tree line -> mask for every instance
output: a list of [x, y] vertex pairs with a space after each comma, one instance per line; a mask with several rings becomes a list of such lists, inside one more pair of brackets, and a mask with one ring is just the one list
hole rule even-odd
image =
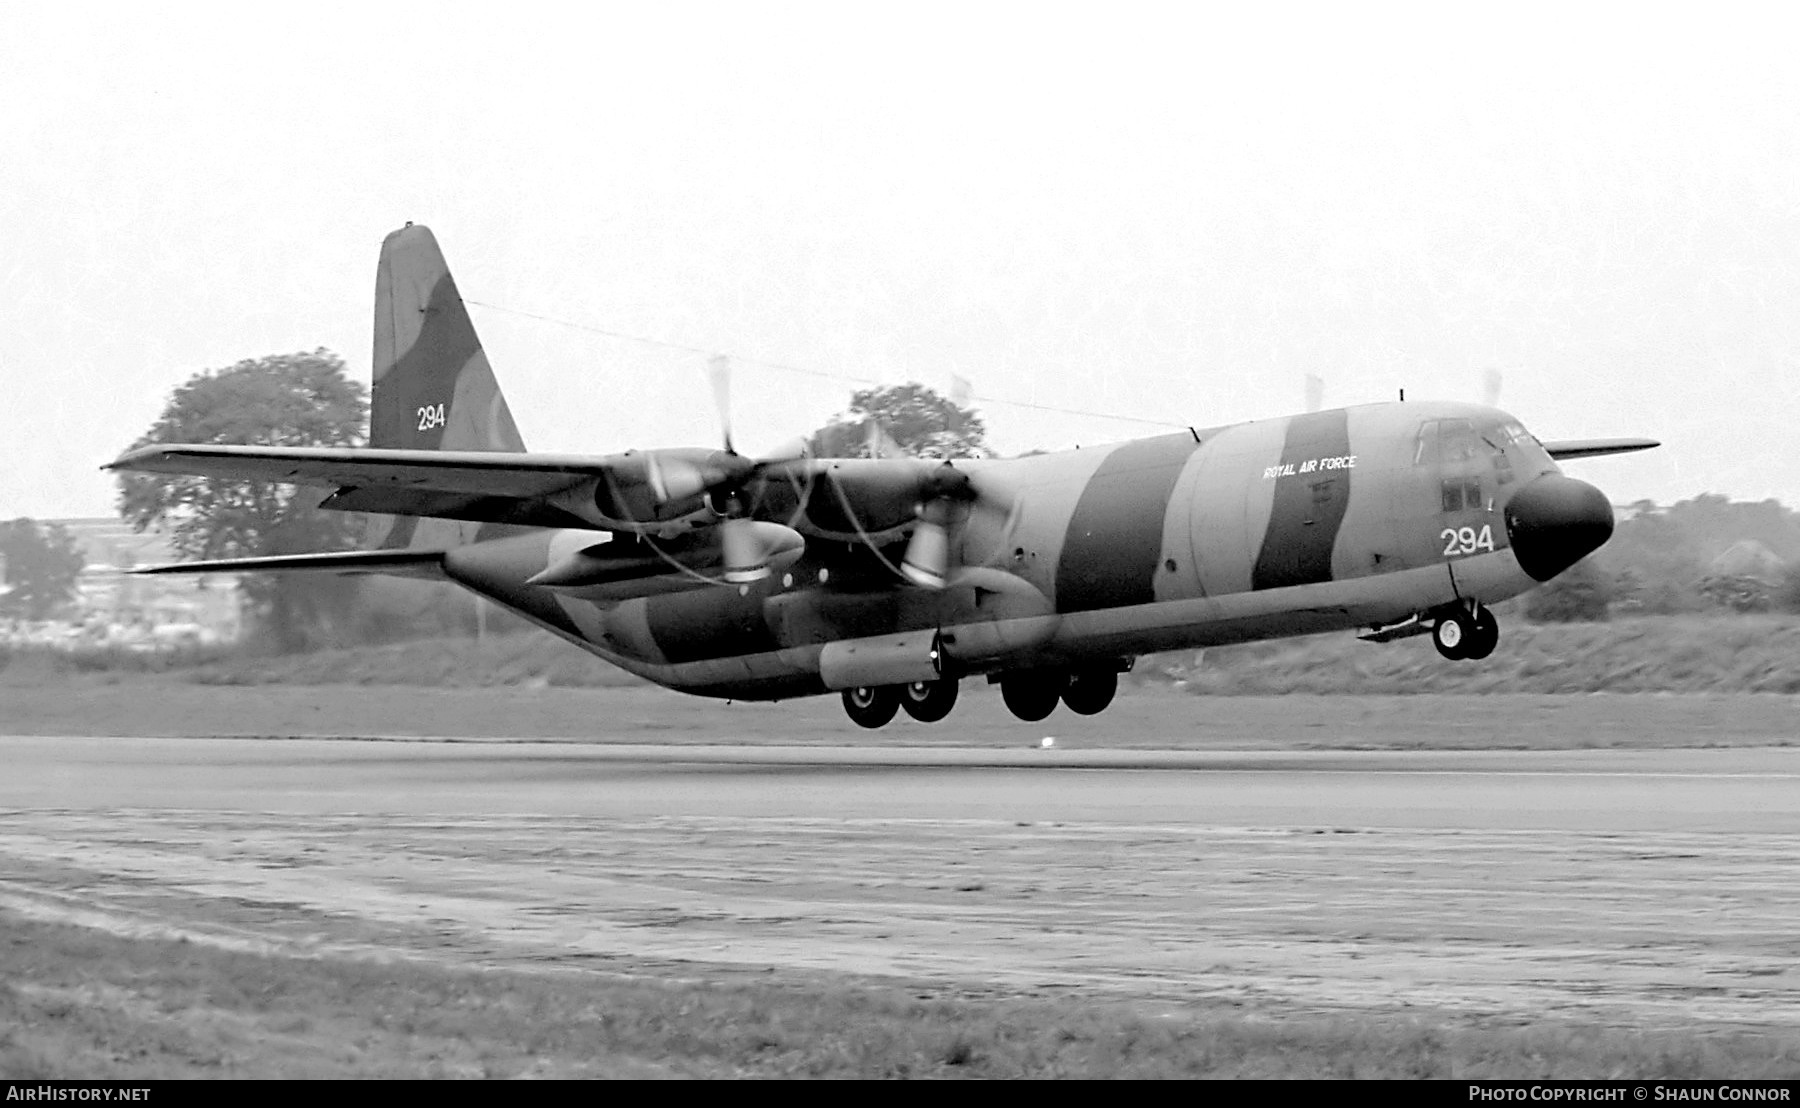
[[1663, 508], [1644, 500], [1627, 507], [1609, 542], [1600, 551], [1526, 597], [1525, 614], [1541, 621], [1579, 621], [1605, 619], [1615, 615], [1645, 615], [1713, 612], [1754, 613], [1780, 611], [1800, 613], [1800, 514], [1777, 501], [1737, 502], [1710, 492]]

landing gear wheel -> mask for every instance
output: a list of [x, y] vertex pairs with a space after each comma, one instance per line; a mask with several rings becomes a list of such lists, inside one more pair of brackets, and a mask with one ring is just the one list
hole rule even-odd
[[1469, 657], [1468, 650], [1475, 633], [1474, 621], [1469, 615], [1460, 611], [1440, 617], [1434, 628], [1433, 639], [1435, 647], [1444, 658], [1452, 660], [1461, 660]]
[[1041, 721], [1052, 713], [1067, 683], [1067, 676], [1059, 672], [1035, 670], [1014, 672], [1004, 675], [1000, 683], [1003, 701], [1011, 712], [1019, 719], [1029, 722]]
[[960, 682], [952, 676], [932, 681], [913, 682], [900, 687], [899, 705], [915, 720], [928, 723], [938, 722], [948, 715], [957, 701]]
[[1465, 641], [1465, 657], [1474, 661], [1490, 656], [1498, 644], [1499, 630], [1497, 621], [1491, 612], [1485, 608], [1479, 608], [1474, 618], [1471, 634]]
[[1118, 685], [1118, 672], [1112, 668], [1079, 670], [1071, 674], [1068, 685], [1062, 693], [1062, 700], [1069, 709], [1080, 715], [1096, 715], [1108, 707], [1114, 698]]
[[893, 686], [861, 686], [845, 690], [842, 695], [845, 710], [853, 722], [864, 728], [874, 729], [882, 727], [893, 719], [900, 707], [900, 693], [898, 688]]

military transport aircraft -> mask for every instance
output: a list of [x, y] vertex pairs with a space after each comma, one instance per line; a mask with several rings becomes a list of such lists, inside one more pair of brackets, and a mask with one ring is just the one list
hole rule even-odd
[[954, 708], [961, 679], [985, 675], [1019, 719], [1042, 720], [1060, 703], [1081, 715], [1102, 712], [1139, 653], [1356, 628], [1374, 642], [1429, 632], [1447, 659], [1486, 658], [1500, 633], [1488, 605], [1546, 582], [1609, 539], [1613, 509], [1598, 488], [1561, 474], [1555, 461], [1652, 448], [1643, 438], [1542, 443], [1501, 410], [1462, 403], [1382, 403], [1168, 434], [1110, 446], [1004, 460], [823, 459], [795, 449], [755, 458], [725, 447], [633, 450], [607, 455], [528, 454], [433, 235], [412, 224], [387, 236], [378, 261], [370, 441], [368, 448], [286, 448], [213, 444], [144, 446], [109, 468], [331, 486], [324, 508], [378, 514], [368, 550], [181, 563], [142, 572], [317, 570], [448, 578], [612, 663], [672, 689], [711, 697], [771, 700], [839, 691], [851, 720], [880, 728], [902, 708], [917, 721], [940, 721]]

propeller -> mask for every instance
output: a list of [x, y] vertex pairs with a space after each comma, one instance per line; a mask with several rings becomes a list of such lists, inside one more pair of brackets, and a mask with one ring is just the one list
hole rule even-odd
[[[920, 502], [915, 508], [916, 522], [901, 563], [900, 571], [909, 582], [926, 589], [943, 589], [949, 582], [953, 532], [967, 521], [974, 511], [997, 512], [1002, 510], [1000, 503], [977, 488], [969, 473], [946, 461], [929, 473], [922, 485]], [[1017, 504], [1006, 505], [1006, 522], [1002, 530], [1012, 529]]]
[[[772, 471], [812, 457], [807, 438], [792, 439], [757, 457], [745, 457], [734, 449], [731, 416], [731, 364], [727, 355], [710, 357], [706, 370], [723, 434], [723, 451], [647, 452], [646, 483], [661, 505], [698, 498], [716, 515], [724, 582], [744, 585], [769, 577], [777, 560], [803, 549], [806, 540], [794, 527], [753, 518], [761, 482]], [[862, 504], [888, 502], [900, 514], [910, 498], [914, 525], [898, 572], [908, 581], [925, 589], [942, 589], [949, 583], [954, 536], [975, 511], [1006, 513], [1006, 531], [1012, 528], [1018, 502], [1002, 504], [976, 487], [969, 473], [946, 461], [935, 466], [909, 460], [907, 465], [836, 472], [830, 479], [850, 526], [863, 535], [851, 498]], [[865, 445], [870, 459], [900, 461], [906, 453], [876, 418], [864, 424]], [[813, 473], [788, 471], [789, 480], [812, 479]], [[797, 497], [805, 512], [809, 497]]]
[[1324, 395], [1325, 383], [1321, 377], [1310, 373], [1305, 376], [1305, 410], [1309, 413], [1317, 412], [1321, 409]]
[[731, 460], [716, 476], [697, 469], [672, 480], [666, 470], [659, 475], [653, 466], [651, 480], [659, 495], [687, 491], [688, 495], [702, 494], [710, 510], [722, 518], [719, 527], [724, 581], [743, 585], [769, 577], [775, 557], [804, 547], [804, 538], [790, 527], [750, 518], [751, 505], [747, 502], [746, 489], [769, 469], [810, 457], [809, 441], [803, 437], [792, 439], [753, 459], [738, 454], [733, 443], [730, 396], [731, 372], [730, 359], [722, 354], [709, 358], [707, 372], [723, 435], [724, 457]]
[[731, 430], [730, 393], [730, 361], [726, 355], [718, 354], [709, 359], [707, 369], [708, 380], [712, 390], [723, 437], [724, 448], [727, 453], [735, 454]]
[[772, 562], [783, 554], [800, 552], [806, 540], [798, 532], [781, 524], [741, 517], [727, 517], [718, 525], [724, 580], [733, 584], [746, 584], [768, 577], [772, 572]]
[[877, 417], [871, 416], [864, 421], [865, 450], [868, 457], [873, 459], [900, 458], [907, 456], [903, 447], [896, 441]]

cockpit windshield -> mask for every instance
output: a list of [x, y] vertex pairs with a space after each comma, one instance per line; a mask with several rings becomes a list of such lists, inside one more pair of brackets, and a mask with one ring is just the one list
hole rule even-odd
[[1504, 458], [1511, 446], [1522, 446], [1534, 452], [1543, 450], [1539, 441], [1516, 420], [1476, 422], [1465, 418], [1423, 420], [1416, 437], [1414, 465], [1455, 465], [1477, 461], [1489, 457]]
[[1451, 419], [1429, 420], [1421, 424], [1415, 448], [1414, 465], [1432, 465], [1467, 462], [1482, 454], [1482, 439], [1476, 433], [1470, 419]]

